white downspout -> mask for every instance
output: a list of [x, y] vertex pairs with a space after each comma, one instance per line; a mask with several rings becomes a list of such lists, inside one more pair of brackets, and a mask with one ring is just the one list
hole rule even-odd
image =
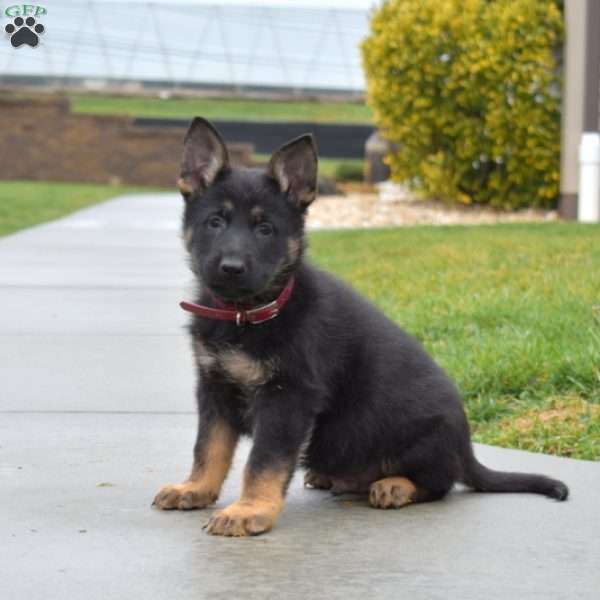
[[600, 222], [600, 134], [596, 132], [583, 132], [579, 149], [579, 189], [578, 212], [578, 221], [586, 223], [593, 223]]

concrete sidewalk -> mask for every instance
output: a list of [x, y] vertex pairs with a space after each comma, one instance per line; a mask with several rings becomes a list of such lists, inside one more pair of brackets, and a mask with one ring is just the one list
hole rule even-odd
[[[159, 486], [187, 476], [196, 426], [193, 395], [194, 377], [189, 344], [183, 329], [187, 316], [176, 306], [191, 283], [179, 237], [180, 198], [173, 195], [139, 195], [120, 198], [0, 240], [0, 475], [3, 491], [0, 505], [0, 596], [1, 600], [217, 598], [238, 599], [388, 598], [493, 599], [598, 599], [600, 582], [600, 464], [479, 446], [478, 455], [490, 467], [543, 472], [568, 482], [573, 497], [564, 504], [533, 495], [486, 495], [457, 491], [441, 502], [393, 511], [373, 511], [364, 501], [301, 488], [301, 473], [293, 481], [284, 513], [272, 533], [255, 538], [235, 539], [208, 536], [200, 529], [210, 511], [162, 512], [149, 508]], [[242, 445], [218, 506], [231, 502], [239, 491], [241, 470], [248, 444]]]

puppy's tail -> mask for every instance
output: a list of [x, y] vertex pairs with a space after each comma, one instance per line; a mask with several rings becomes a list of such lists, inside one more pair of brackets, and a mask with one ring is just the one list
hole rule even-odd
[[569, 488], [562, 482], [542, 475], [510, 472], [495, 471], [484, 466], [475, 457], [470, 447], [464, 463], [463, 483], [479, 492], [499, 492], [532, 493], [542, 494], [560, 501], [566, 500], [569, 494]]

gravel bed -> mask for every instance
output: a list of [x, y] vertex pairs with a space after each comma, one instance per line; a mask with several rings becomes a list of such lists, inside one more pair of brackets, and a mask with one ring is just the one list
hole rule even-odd
[[377, 193], [350, 193], [346, 195], [320, 196], [310, 208], [307, 223], [308, 227], [314, 229], [365, 228], [427, 224], [440, 225], [460, 224], [469, 225], [492, 223], [546, 221], [558, 219], [557, 212], [537, 209], [530, 209], [508, 212], [478, 207], [450, 207], [438, 202], [402, 198], [392, 199]]

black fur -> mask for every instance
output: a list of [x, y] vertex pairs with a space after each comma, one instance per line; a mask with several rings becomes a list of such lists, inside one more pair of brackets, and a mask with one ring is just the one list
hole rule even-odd
[[[536, 492], [564, 501], [569, 493], [564, 483], [543, 476], [497, 472], [482, 466], [473, 455], [468, 425], [458, 391], [442, 369], [428, 356], [419, 343], [344, 283], [308, 263], [303, 257], [304, 214], [314, 195], [316, 160], [311, 138], [305, 136], [287, 145], [274, 156], [267, 170], [232, 169], [218, 134], [206, 121], [196, 119], [188, 135], [182, 171], [185, 208], [183, 225], [193, 270], [200, 286], [196, 302], [211, 305], [216, 295], [227, 302], [253, 306], [274, 300], [292, 273], [295, 277], [294, 293], [277, 318], [258, 325], [242, 325], [195, 316], [191, 325], [192, 338], [201, 341], [211, 365], [199, 366], [198, 400], [200, 417], [198, 448], [202, 447], [206, 429], [214, 419], [223, 419], [238, 431], [255, 438], [247, 469], [254, 474], [282, 464], [291, 474], [299, 459], [306, 468], [339, 484], [342, 489], [366, 490], [369, 484], [384, 476], [399, 475], [409, 479], [419, 488], [418, 501], [441, 498], [459, 481], [481, 492]], [[239, 352], [264, 368], [266, 376], [238, 380], [220, 366], [219, 357], [222, 351]], [[218, 159], [207, 167], [215, 152]]]

